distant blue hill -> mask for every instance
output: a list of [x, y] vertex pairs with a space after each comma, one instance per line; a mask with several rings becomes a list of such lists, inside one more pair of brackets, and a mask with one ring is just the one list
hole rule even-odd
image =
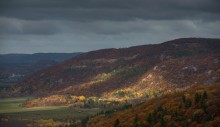
[[79, 55], [80, 54], [82, 54], [79, 52], [75, 52], [77, 53], [45, 53], [25, 54], [0, 54], [0, 88], [2, 87], [6, 87], [17, 83], [21, 81], [26, 77], [31, 75], [33, 73], [44, 68], [45, 68], [49, 67], [69, 59]]
[[0, 54], [0, 64], [3, 63], [32, 63], [32, 64], [37, 62], [40, 61], [46, 60], [50, 61], [59, 62], [69, 59], [78, 55], [82, 53], [78, 52], [75, 52], [77, 53], [43, 53], [27, 54]]

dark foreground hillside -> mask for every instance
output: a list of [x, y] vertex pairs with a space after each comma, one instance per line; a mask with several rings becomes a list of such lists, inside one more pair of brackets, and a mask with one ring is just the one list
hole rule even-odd
[[211, 85], [205, 86], [196, 86], [191, 88], [184, 91], [179, 91], [172, 94], [165, 95], [151, 99], [141, 104], [120, 111], [108, 113], [103, 113], [95, 117], [91, 117], [87, 123], [87, 127], [180, 127], [178, 126], [185, 127], [218, 127], [220, 124], [220, 83], [216, 83]]

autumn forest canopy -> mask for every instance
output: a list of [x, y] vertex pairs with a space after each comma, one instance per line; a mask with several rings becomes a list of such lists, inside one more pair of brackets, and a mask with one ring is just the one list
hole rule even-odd
[[220, 30], [220, 0], [214, 0], [130, 0], [0, 0], [0, 127], [218, 127], [220, 123]]

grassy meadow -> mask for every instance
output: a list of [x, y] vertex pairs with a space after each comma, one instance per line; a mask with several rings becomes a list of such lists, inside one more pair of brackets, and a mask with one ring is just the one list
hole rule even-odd
[[51, 119], [60, 121], [75, 120], [79, 120], [84, 118], [87, 116], [96, 114], [100, 110], [97, 108], [93, 108], [89, 109], [83, 108], [75, 108], [67, 106], [60, 106], [40, 107], [36, 107], [30, 108], [22, 107], [21, 104], [32, 98], [6, 98], [4, 99], [0, 99], [0, 118], [6, 118], [10, 121], [18, 121], [23, 120], [27, 121], [40, 120], [46, 120]]

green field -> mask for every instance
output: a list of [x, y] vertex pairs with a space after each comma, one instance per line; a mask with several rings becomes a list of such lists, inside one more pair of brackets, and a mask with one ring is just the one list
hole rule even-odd
[[7, 117], [11, 120], [28, 120], [47, 119], [63, 120], [68, 119], [81, 119], [86, 117], [86, 116], [95, 114], [100, 111], [96, 108], [91, 109], [79, 108], [71, 108], [67, 106], [60, 106], [42, 107], [26, 108], [21, 106], [21, 104], [30, 98], [7, 98], [5, 99], [0, 99], [0, 114]]

